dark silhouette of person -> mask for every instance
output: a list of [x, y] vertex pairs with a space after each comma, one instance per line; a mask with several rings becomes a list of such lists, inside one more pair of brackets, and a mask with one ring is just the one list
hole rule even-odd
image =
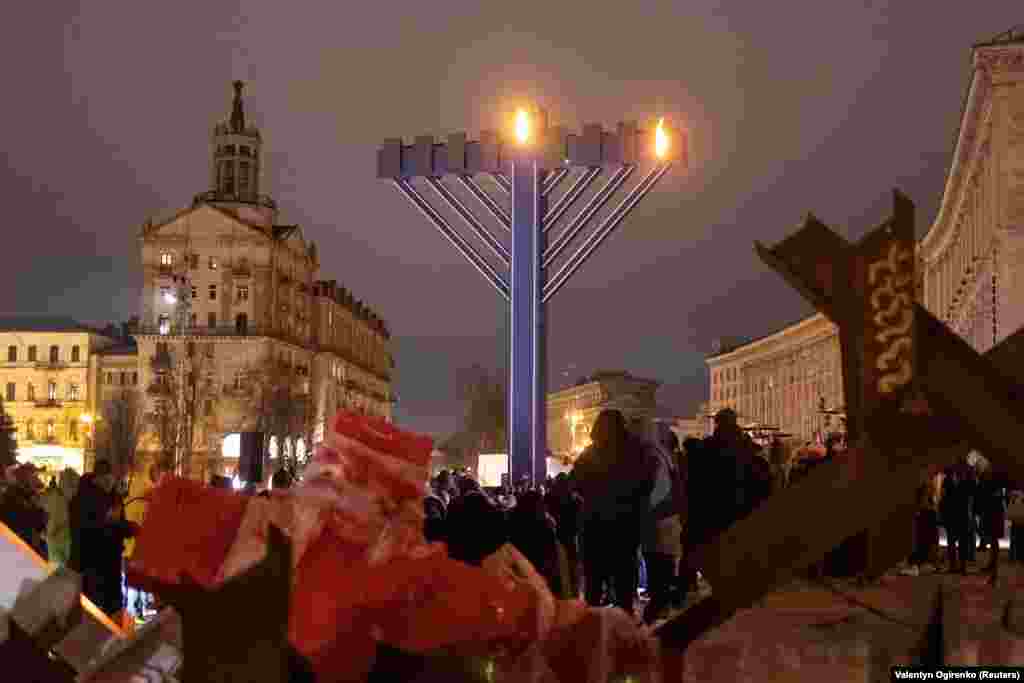
[[632, 615], [636, 604], [638, 577], [638, 555], [641, 531], [650, 518], [650, 497], [654, 488], [655, 466], [644, 443], [628, 432], [622, 413], [616, 410], [604, 410], [598, 416], [591, 430], [592, 444], [581, 454], [570, 475], [574, 488], [581, 494], [583, 501], [583, 547], [586, 601], [593, 606], [602, 604], [605, 587], [614, 587], [614, 604]]
[[508, 517], [509, 540], [531, 563], [537, 571], [545, 580], [554, 597], [568, 598], [568, 582], [564, 551], [560, 551], [554, 519], [548, 514], [543, 495], [538, 491], [529, 491], [522, 494]]
[[452, 501], [447, 510], [445, 534], [450, 558], [479, 567], [485, 558], [492, 554], [508, 541], [506, 521], [504, 513], [481, 492], [473, 491]]
[[78, 490], [71, 501], [69, 514], [72, 531], [72, 542], [70, 567], [82, 575], [83, 593], [108, 615], [115, 617], [123, 608], [122, 575], [122, 560], [125, 539], [136, 534], [137, 525], [124, 519], [124, 502], [115, 490], [116, 481], [109, 462], [99, 461], [92, 473], [88, 473], [81, 478]]
[[575, 598], [579, 596], [582, 583], [579, 547], [579, 537], [582, 525], [582, 515], [583, 501], [581, 496], [571, 488], [568, 474], [560, 473], [554, 479], [546, 496], [547, 509], [556, 521], [556, 534], [565, 554], [568, 576], [568, 596]]

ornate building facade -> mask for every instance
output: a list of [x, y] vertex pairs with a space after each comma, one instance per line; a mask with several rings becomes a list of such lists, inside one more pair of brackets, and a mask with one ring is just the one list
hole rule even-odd
[[1024, 325], [1024, 201], [1024, 32], [1010, 32], [975, 47], [972, 53], [972, 73], [952, 163], [937, 218], [918, 247], [924, 305], [982, 353]]
[[281, 224], [275, 200], [261, 192], [262, 134], [246, 120], [241, 82], [236, 82], [231, 115], [212, 130], [210, 189], [196, 196], [190, 207], [163, 221], [146, 223], [139, 236], [143, 276], [141, 316], [135, 336], [138, 344], [140, 381], [147, 389], [151, 411], [172, 387], [187, 391], [196, 406], [191, 448], [202, 470], [221, 471], [238, 454], [227, 451], [228, 463], [218, 463], [225, 437], [241, 431], [261, 429], [261, 393], [270, 381], [287, 383], [297, 399], [314, 406], [317, 425], [341, 406], [390, 418], [392, 358], [389, 350], [390, 330], [378, 315], [333, 280], [321, 280], [317, 248], [298, 225]]
[[618, 409], [630, 420], [653, 419], [656, 408], [655, 395], [659, 386], [657, 381], [634, 377], [626, 372], [597, 372], [566, 389], [548, 394], [547, 400], [548, 448], [556, 457], [573, 460], [590, 442], [589, 432], [597, 416], [603, 409]]
[[710, 376], [710, 399], [707, 406], [710, 416], [726, 407], [735, 409], [743, 425], [749, 427], [773, 427], [798, 439], [811, 440], [818, 434], [838, 427], [839, 417], [825, 411], [840, 411], [843, 402], [841, 362], [837, 327], [820, 313], [767, 336], [733, 348], [727, 347], [707, 360]]
[[[1024, 33], [1010, 31], [972, 49], [972, 72], [953, 157], [937, 218], [918, 245], [918, 294], [927, 309], [982, 353], [1024, 326], [1024, 78]], [[812, 439], [816, 432], [830, 429], [841, 414], [843, 400], [838, 329], [819, 313], [766, 337], [716, 351], [707, 360], [710, 377], [709, 415], [724, 407], [733, 407], [747, 425], [773, 425], [801, 441]]]
[[88, 457], [97, 420], [101, 419], [107, 394], [101, 389], [119, 382], [129, 389], [138, 386], [139, 379], [136, 355], [132, 346], [126, 347], [112, 330], [94, 330], [72, 320], [52, 317], [14, 317], [0, 319], [0, 346], [3, 362], [0, 366], [0, 380], [4, 409], [11, 418], [15, 431], [20, 459], [54, 471], [70, 467], [82, 473]]

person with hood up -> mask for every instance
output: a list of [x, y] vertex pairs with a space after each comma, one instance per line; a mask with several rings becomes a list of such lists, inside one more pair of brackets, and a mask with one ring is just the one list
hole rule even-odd
[[648, 573], [649, 602], [644, 612], [644, 622], [651, 623], [661, 617], [672, 602], [678, 563], [682, 552], [681, 541], [682, 531], [681, 514], [684, 510], [685, 500], [682, 480], [676, 460], [678, 439], [667, 423], [656, 421], [651, 424], [649, 431], [649, 452], [656, 467], [655, 482], [651, 497], [651, 515], [643, 543], [643, 551]]
[[59, 474], [59, 484], [55, 487], [51, 487], [44, 495], [44, 504], [48, 517], [46, 533], [49, 556], [49, 561], [61, 567], [66, 566], [70, 560], [71, 548], [70, 503], [77, 491], [80, 477], [72, 468], [66, 468]]
[[643, 443], [628, 432], [623, 414], [617, 410], [606, 409], [599, 414], [591, 430], [591, 445], [581, 454], [570, 475], [571, 482], [583, 499], [583, 547], [586, 602], [594, 606], [601, 605], [606, 586], [614, 586], [614, 603], [632, 616], [637, 599], [639, 534], [650, 518], [650, 497], [654, 488], [656, 467]]

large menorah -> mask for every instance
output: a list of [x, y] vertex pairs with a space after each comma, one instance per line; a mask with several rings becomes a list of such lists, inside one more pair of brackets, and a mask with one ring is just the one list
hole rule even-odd
[[[667, 131], [663, 121], [651, 130], [640, 131], [635, 123], [620, 123], [615, 132], [605, 132], [600, 124], [584, 126], [582, 135], [571, 135], [562, 127], [548, 127], [544, 112], [532, 116], [521, 109], [516, 116], [514, 136], [507, 140], [493, 132], [482, 132], [480, 141], [469, 141], [464, 133], [449, 134], [446, 144], [437, 144], [432, 136], [420, 136], [408, 147], [399, 139], [387, 140], [378, 153], [378, 177], [390, 179], [399, 190], [510, 304], [509, 457], [512, 481], [544, 479], [546, 458], [546, 355], [545, 308], [549, 301], [676, 162], [685, 158], [686, 140], [682, 134]], [[576, 239], [598, 216], [641, 165], [650, 166], [642, 179], [629, 190], [551, 276], [548, 271]], [[427, 189], [451, 215], [458, 217], [490, 252], [488, 259], [425, 197], [421, 188]], [[487, 221], [512, 237], [510, 249], [466, 203], [477, 203]], [[570, 221], [568, 211], [586, 196], [590, 197]], [[608, 178], [596, 192], [587, 191], [603, 173]], [[564, 228], [549, 242], [549, 235], [564, 217]], [[574, 181], [562, 193], [555, 190], [571, 175]], [[487, 188], [479, 181], [489, 179]]]

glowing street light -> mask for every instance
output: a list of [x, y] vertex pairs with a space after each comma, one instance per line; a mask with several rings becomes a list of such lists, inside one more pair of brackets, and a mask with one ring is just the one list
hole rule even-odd
[[177, 298], [175, 294], [170, 291], [166, 291], [163, 296], [165, 303], [172, 305], [177, 302]]
[[[663, 118], [654, 129], [640, 130], [635, 122], [623, 122], [610, 132], [599, 124], [585, 124], [581, 134], [570, 134], [564, 126], [548, 126], [545, 111], [524, 107], [517, 110], [507, 134], [483, 131], [478, 141], [468, 140], [466, 133], [453, 133], [440, 145], [432, 135], [418, 136], [411, 146], [396, 138], [386, 140], [378, 152], [377, 178], [388, 179], [510, 304], [508, 457], [513, 481], [536, 480], [544, 477], [546, 454], [546, 304], [677, 161], [686, 164], [687, 141], [684, 131], [671, 131]], [[454, 227], [451, 219], [462, 221], [491, 253], [490, 259]], [[476, 201], [499, 231], [497, 236], [466, 203]], [[643, 166], [648, 167], [639, 183], [628, 190], [625, 183]], [[494, 181], [495, 190], [487, 190], [476, 180], [484, 174]], [[555, 191], [570, 174], [574, 176], [566, 191]], [[601, 174], [606, 176], [596, 192], [587, 192]], [[578, 240], [582, 231], [596, 222], [596, 230]], [[503, 231], [511, 235], [510, 247], [499, 237]], [[579, 202], [584, 207], [570, 217], [569, 210]], [[618, 195], [613, 210], [602, 211]], [[464, 192], [453, 192], [452, 184], [459, 184]], [[426, 191], [437, 201], [427, 201]], [[575, 251], [563, 256], [571, 245]]]
[[91, 414], [87, 413], [83, 413], [78, 419], [84, 424], [89, 425], [94, 422], [94, 418]]

